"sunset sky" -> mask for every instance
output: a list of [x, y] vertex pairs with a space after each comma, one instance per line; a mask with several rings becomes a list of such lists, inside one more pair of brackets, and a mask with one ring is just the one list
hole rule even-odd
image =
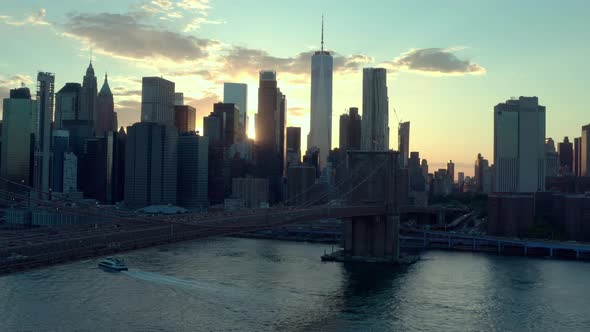
[[[0, 98], [7, 98], [9, 89], [25, 83], [33, 89], [37, 70], [55, 72], [57, 90], [67, 82], [81, 82], [91, 55], [100, 86], [107, 71], [121, 126], [139, 121], [142, 76], [161, 76], [175, 82], [177, 91], [185, 93], [185, 102], [197, 108], [197, 128], [202, 127], [202, 118], [212, 110], [213, 103], [222, 100], [223, 82], [248, 83], [250, 123], [257, 109], [257, 72], [264, 69], [276, 70], [280, 87], [288, 101], [288, 126], [302, 126], [302, 144], [309, 130], [310, 78], [310, 55], [319, 48], [321, 14], [326, 16], [326, 47], [334, 53], [333, 147], [338, 143], [338, 117], [350, 106], [362, 106], [362, 67], [387, 67], [390, 107], [396, 108], [402, 121], [411, 121], [410, 149], [428, 160], [432, 171], [453, 159], [457, 170], [472, 175], [474, 159], [479, 151], [490, 161], [493, 157], [493, 106], [514, 96], [537, 96], [547, 108], [547, 135], [558, 142], [565, 136], [579, 136], [581, 126], [590, 122], [590, 109], [587, 102], [590, 50], [590, 2], [582, 0], [556, 1], [535, 0], [504, 1], [465, 0], [433, 1], [251, 0], [24, 0], [3, 2], [0, 8]], [[397, 119], [390, 110], [391, 146], [397, 146]]]

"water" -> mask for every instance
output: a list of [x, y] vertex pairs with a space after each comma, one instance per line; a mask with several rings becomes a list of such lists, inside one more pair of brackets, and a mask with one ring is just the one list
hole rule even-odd
[[315, 330], [340, 331], [590, 331], [590, 263], [502, 257], [488, 255], [432, 251], [424, 254], [421, 261], [409, 267], [395, 269], [363, 265], [351, 267], [336, 263], [322, 263], [318, 257], [332, 246], [323, 245], [244, 239], [221, 238], [211, 240], [190, 242], [132, 252], [120, 255], [130, 266], [129, 272], [111, 273], [96, 269], [96, 261], [92, 260], [0, 277], [0, 331], [311, 331]]

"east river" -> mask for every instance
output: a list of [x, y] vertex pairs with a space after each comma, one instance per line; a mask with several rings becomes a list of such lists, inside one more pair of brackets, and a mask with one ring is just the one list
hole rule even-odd
[[116, 256], [125, 259], [131, 269], [127, 272], [111, 273], [97, 269], [95, 259], [0, 277], [0, 331], [332, 331], [590, 331], [590, 263], [437, 251], [423, 252], [420, 261], [408, 267], [388, 268], [365, 265], [350, 266], [337, 263], [322, 263], [319, 258], [324, 252], [333, 249], [331, 245], [230, 238], [221, 238], [176, 244], [126, 253]]

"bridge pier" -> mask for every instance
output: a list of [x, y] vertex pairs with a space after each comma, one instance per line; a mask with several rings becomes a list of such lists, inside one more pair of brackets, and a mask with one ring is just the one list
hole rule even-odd
[[353, 257], [357, 260], [364, 260], [371, 261], [375, 260], [396, 262], [399, 258], [399, 216], [383, 215], [377, 216], [347, 218], [343, 221], [344, 233], [344, 254], [349, 257]]

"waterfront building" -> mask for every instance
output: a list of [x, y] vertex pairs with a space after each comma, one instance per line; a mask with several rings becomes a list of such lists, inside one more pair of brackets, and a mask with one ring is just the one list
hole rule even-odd
[[545, 107], [540, 105], [537, 97], [521, 97], [517, 99], [512, 99], [494, 106], [494, 151], [495, 183], [495, 191], [502, 192], [535, 192], [544, 188], [545, 174]]
[[289, 205], [303, 205], [310, 202], [311, 187], [315, 184], [316, 178], [316, 171], [315, 167], [306, 165], [292, 165], [287, 171], [287, 181], [288, 201]]

